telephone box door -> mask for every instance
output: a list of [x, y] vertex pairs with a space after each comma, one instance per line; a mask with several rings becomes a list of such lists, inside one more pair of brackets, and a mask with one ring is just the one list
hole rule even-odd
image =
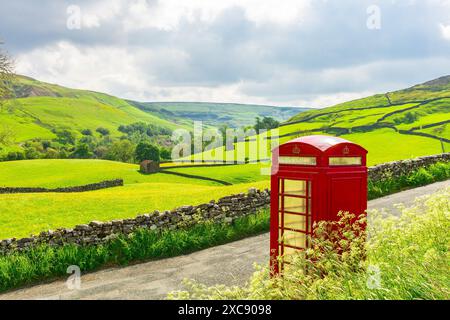
[[279, 255], [283, 256], [285, 262], [289, 262], [289, 256], [297, 251], [307, 248], [308, 244], [307, 235], [311, 233], [312, 227], [312, 201], [311, 197], [312, 193], [312, 181], [304, 179], [284, 178], [279, 178], [279, 185], [278, 214], [278, 238], [279, 248], [278, 246]]

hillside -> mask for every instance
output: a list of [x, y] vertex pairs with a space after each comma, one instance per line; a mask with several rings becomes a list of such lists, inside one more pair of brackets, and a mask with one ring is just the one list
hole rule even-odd
[[[388, 161], [411, 158], [424, 155], [435, 154], [450, 151], [450, 75], [402, 90], [376, 95], [361, 99], [351, 101], [326, 108], [306, 111], [298, 114], [282, 124], [278, 129], [269, 132], [269, 139], [282, 143], [301, 136], [315, 134], [322, 134], [340, 136], [360, 144], [369, 150], [368, 160], [371, 165]], [[208, 160], [211, 156], [204, 154], [203, 159]], [[267, 139], [263, 136], [257, 136], [256, 139]], [[249, 149], [248, 142], [245, 142], [247, 153]], [[218, 153], [226, 153], [222, 148]]]
[[197, 121], [201, 121], [205, 124], [218, 127], [225, 123], [231, 127], [242, 127], [254, 124], [256, 116], [262, 118], [266, 116], [272, 117], [279, 121], [285, 121], [289, 119], [300, 112], [308, 110], [310, 108], [282, 107], [259, 105], [225, 103], [189, 102], [154, 102], [142, 103], [131, 101], [128, 102], [144, 111], [156, 114], [162, 118], [167, 119], [176, 119], [181, 122], [186, 120]]
[[[78, 139], [82, 137], [82, 131], [88, 129], [97, 136], [96, 129], [101, 128], [107, 129], [113, 138], [123, 135], [118, 130], [119, 126], [140, 122], [146, 122], [168, 131], [178, 128], [182, 125], [142, 111], [123, 100], [106, 94], [91, 91], [71, 89], [52, 84], [46, 83], [23, 76], [16, 76], [13, 89], [17, 99], [7, 100], [0, 106], [0, 155], [3, 156], [11, 152], [17, 151], [22, 152], [22, 146], [24, 142], [34, 139], [38, 139], [51, 141], [57, 137], [56, 132], [67, 130]], [[5, 144], [5, 136], [8, 136], [8, 140]]]
[[[78, 138], [82, 136], [81, 131], [88, 129], [94, 132], [99, 127], [108, 129], [113, 137], [118, 137], [122, 135], [118, 130], [119, 126], [140, 122], [144, 122], [170, 131], [181, 127], [192, 131], [192, 120], [203, 120], [206, 125], [220, 125], [237, 126], [254, 124], [256, 117], [271, 116], [280, 121], [285, 120], [303, 109], [293, 108], [281, 108], [266, 106], [202, 103], [142, 103], [121, 99], [107, 94], [85, 90], [72, 89], [36, 80], [28, 77], [16, 75], [13, 89], [16, 99], [5, 101], [0, 108], [0, 153], [5, 154], [11, 151], [21, 151], [19, 145], [26, 141], [34, 139], [49, 140], [56, 139], [55, 131], [68, 130]], [[2, 132], [13, 132], [11, 140], [8, 144], [2, 143]], [[167, 135], [163, 140], [169, 140]]]

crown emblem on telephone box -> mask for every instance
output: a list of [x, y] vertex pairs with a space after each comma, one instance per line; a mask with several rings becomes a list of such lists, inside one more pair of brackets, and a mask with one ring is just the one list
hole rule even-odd
[[350, 152], [349, 148], [347, 147], [349, 146], [345, 146], [343, 149], [343, 153], [344, 155], [348, 155]]
[[301, 150], [298, 146], [294, 146], [293, 150], [291, 151], [295, 154], [300, 154]]

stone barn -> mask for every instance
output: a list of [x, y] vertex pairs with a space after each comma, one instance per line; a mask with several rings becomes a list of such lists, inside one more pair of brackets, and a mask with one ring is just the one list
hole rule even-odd
[[155, 173], [159, 171], [160, 170], [160, 166], [159, 162], [157, 162], [150, 160], [145, 160], [141, 162], [140, 166], [140, 170], [141, 172], [146, 174]]

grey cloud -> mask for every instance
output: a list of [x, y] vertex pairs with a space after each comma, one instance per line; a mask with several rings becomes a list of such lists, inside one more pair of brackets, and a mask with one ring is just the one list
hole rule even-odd
[[[124, 12], [110, 20], [102, 21], [101, 27], [71, 31], [66, 28], [66, 9], [69, 4], [78, 4], [82, 7], [92, 2], [87, 0], [41, 1], [16, 1], [2, 1], [0, 17], [0, 36], [6, 40], [8, 49], [13, 53], [26, 53], [32, 49], [62, 41], [68, 41], [82, 48], [102, 46], [123, 48], [135, 56], [146, 82], [160, 86], [172, 87], [191, 86], [212, 87], [241, 83], [243, 93], [260, 97], [272, 97], [278, 101], [293, 100], [296, 96], [330, 94], [334, 92], [355, 92], [381, 89], [424, 81], [434, 76], [449, 73], [448, 57], [450, 52], [450, 43], [440, 35], [439, 22], [450, 24], [450, 12], [437, 0], [418, 1], [402, 0], [389, 2], [370, 0], [313, 1], [313, 15], [290, 25], [279, 25], [272, 23], [255, 24], [246, 17], [244, 9], [238, 6], [225, 9], [214, 21], [207, 23], [200, 19], [188, 20], [182, 18], [177, 29], [163, 30], [150, 27], [127, 32], [123, 27]], [[381, 30], [370, 30], [366, 28], [367, 6], [377, 3], [381, 10]], [[159, 1], [148, 1], [149, 6], [157, 6]], [[433, 59], [441, 63], [429, 63]]]

